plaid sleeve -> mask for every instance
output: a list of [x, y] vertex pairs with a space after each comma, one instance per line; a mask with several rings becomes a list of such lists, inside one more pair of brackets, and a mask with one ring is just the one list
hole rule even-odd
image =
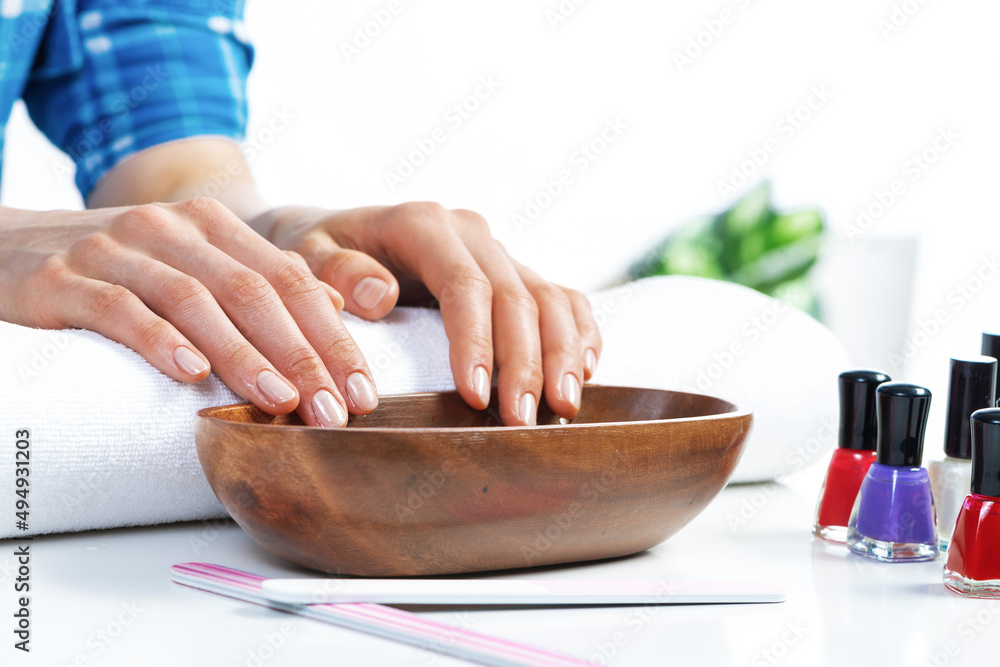
[[77, 0], [74, 30], [79, 38], [64, 43], [43, 45], [48, 49], [79, 49], [79, 57], [70, 59], [78, 65], [53, 75], [42, 72], [30, 79], [23, 96], [33, 121], [55, 145], [65, 151], [76, 163], [76, 183], [85, 200], [102, 176], [127, 155], [164, 142], [199, 135], [219, 135], [242, 140], [246, 126], [246, 78], [254, 56], [242, 25], [243, 0]]

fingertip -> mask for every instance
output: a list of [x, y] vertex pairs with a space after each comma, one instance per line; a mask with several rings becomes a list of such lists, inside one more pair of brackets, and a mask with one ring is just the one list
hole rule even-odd
[[596, 372], [598, 360], [597, 354], [593, 348], [588, 347], [584, 352], [583, 358], [584, 362], [584, 380], [590, 380]]
[[363, 372], [357, 371], [349, 375], [345, 383], [346, 397], [350, 411], [355, 414], [367, 414], [373, 411], [378, 405], [378, 394], [374, 384]]
[[270, 414], [286, 414], [296, 409], [299, 402], [299, 395], [296, 388], [272, 370], [264, 369], [259, 372], [256, 377], [256, 387], [258, 395], [263, 398], [264, 402], [255, 401], [259, 407]]
[[173, 361], [179, 373], [178, 379], [182, 381], [194, 383], [199, 382], [207, 377], [211, 371], [210, 363], [201, 354], [186, 346], [180, 345], [175, 348], [173, 355]]
[[326, 283], [322, 282], [321, 283], [328, 294], [338, 314], [342, 312], [345, 306], [345, 300], [341, 294], [331, 286]]
[[371, 256], [363, 252], [334, 246], [326, 252], [322, 264], [316, 274], [322, 281], [330, 285], [341, 294], [345, 302], [345, 309], [356, 316], [371, 320], [379, 319], [387, 314], [395, 307], [399, 292], [399, 286], [392, 273]]
[[517, 418], [522, 425], [528, 426], [532, 426], [536, 425], [537, 419], [537, 401], [531, 392], [525, 392], [520, 398], [517, 403]]
[[339, 400], [328, 389], [321, 389], [314, 394], [311, 403], [312, 411], [317, 423], [315, 425], [330, 428], [338, 428], [346, 426], [348, 419], [348, 413]]
[[356, 282], [351, 292], [351, 304], [348, 310], [354, 314], [369, 319], [379, 319], [389, 313], [394, 307], [398, 298], [398, 285], [394, 279], [368, 275], [362, 278]]
[[481, 410], [489, 406], [491, 387], [489, 373], [484, 366], [476, 366], [473, 372], [472, 381], [472, 387], [475, 395], [480, 404], [471, 406]]
[[573, 373], [566, 373], [563, 377], [560, 383], [560, 389], [563, 400], [571, 406], [573, 414], [568, 416], [574, 416], [579, 409], [582, 395], [581, 384], [577, 376]]

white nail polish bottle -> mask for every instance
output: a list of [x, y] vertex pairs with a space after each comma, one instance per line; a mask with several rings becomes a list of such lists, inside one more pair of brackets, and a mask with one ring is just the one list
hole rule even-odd
[[971, 485], [972, 449], [970, 419], [973, 412], [979, 409], [993, 407], [997, 367], [997, 359], [985, 356], [975, 356], [962, 359], [952, 357], [944, 444], [945, 460], [929, 462], [928, 469], [938, 515], [939, 539], [939, 550], [947, 551], [960, 510]]

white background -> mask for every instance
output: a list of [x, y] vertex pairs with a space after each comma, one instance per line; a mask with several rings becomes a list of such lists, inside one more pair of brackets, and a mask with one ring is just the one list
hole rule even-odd
[[[277, 109], [294, 114], [292, 125], [278, 133], [251, 161], [261, 187], [271, 201], [343, 207], [424, 199], [481, 211], [513, 254], [554, 280], [585, 290], [604, 286], [676, 224], [695, 215], [712, 212], [733, 201], [719, 194], [719, 185], [770, 137], [779, 147], [741, 188], [770, 177], [778, 207], [818, 205], [825, 211], [832, 234], [846, 240], [845, 229], [897, 178], [906, 188], [868, 231], [842, 247], [857, 247], [881, 236], [913, 234], [921, 239], [911, 321], [902, 338], [868, 321], [851, 322], [855, 339], [870, 336], [878, 349], [903, 352], [906, 337], [919, 343], [905, 368], [852, 343], [857, 362], [889, 369], [895, 377], [926, 384], [938, 393], [931, 429], [942, 415], [949, 356], [978, 352], [980, 331], [999, 327], [1000, 280], [987, 280], [974, 298], [960, 307], [954, 289], [968, 282], [994, 253], [1000, 65], [996, 36], [1000, 6], [987, 1], [909, 2], [854, 0], [823, 4], [778, 0], [665, 3], [648, 0], [477, 3], [454, 0], [401, 1], [401, 10], [350, 59], [343, 50], [388, 2], [250, 2], [246, 21], [258, 55], [250, 86], [251, 136], [259, 137]], [[2, 196], [5, 205], [39, 209], [82, 206], [70, 176], [55, 167], [66, 162], [31, 126], [19, 107], [8, 128]], [[518, 230], [510, 219], [562, 169], [571, 169], [574, 181], [531, 225]], [[415, 172], [393, 191], [383, 176], [440, 126], [447, 138]], [[597, 136], [607, 119], [618, 119], [628, 127], [582, 174], [570, 162], [575, 149]], [[447, 110], [474, 92], [483, 75], [500, 84], [458, 128], [445, 121]], [[943, 127], [959, 136], [915, 181], [905, 163], [931, 146]], [[919, 336], [920, 324], [942, 309], [948, 320], [933, 336]], [[831, 93], [815, 110], [798, 109], [818, 86]], [[791, 135], [777, 124], [796, 110], [807, 117]], [[865, 290], [847, 286], [841, 297], [863, 299]], [[574, 10], [564, 21], [552, 19], [560, 6]]]

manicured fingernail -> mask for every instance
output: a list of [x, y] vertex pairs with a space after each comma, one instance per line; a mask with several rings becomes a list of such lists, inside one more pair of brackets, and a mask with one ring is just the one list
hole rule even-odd
[[581, 389], [579, 381], [575, 375], [571, 373], [564, 374], [561, 384], [561, 389], [564, 399], [572, 404], [578, 409], [580, 408]]
[[378, 403], [378, 397], [376, 389], [369, 379], [362, 372], [354, 372], [346, 379], [346, 387], [348, 398], [356, 409], [363, 412], [368, 412], [375, 409]]
[[584, 353], [584, 367], [591, 376], [595, 373], [597, 364], [597, 358], [596, 354], [592, 348], [587, 348]]
[[176, 364], [181, 371], [192, 376], [198, 376], [205, 372], [209, 367], [205, 361], [188, 348], [183, 346], [180, 346], [176, 348], [173, 356]]
[[473, 384], [474, 390], [483, 405], [489, 405], [490, 393], [490, 380], [487, 370], [481, 366], [475, 368], [473, 376]]
[[379, 278], [371, 277], [367, 277], [358, 282], [353, 292], [353, 299], [357, 305], [366, 310], [371, 310], [377, 306], [389, 290], [389, 284]]
[[347, 424], [348, 417], [346, 411], [342, 405], [338, 402], [331, 392], [325, 389], [321, 389], [314, 394], [312, 400], [313, 411], [321, 425], [325, 427], [341, 427]]
[[518, 404], [519, 412], [519, 416], [522, 422], [527, 425], [536, 425], [536, 405], [534, 396], [529, 393], [524, 393], [520, 399]]
[[344, 300], [342, 295], [331, 286], [325, 283], [321, 283], [330, 297], [333, 304], [339, 314], [344, 309]]
[[273, 372], [269, 370], [261, 370], [256, 379], [258, 388], [265, 396], [269, 400], [276, 405], [280, 405], [286, 403], [295, 399], [296, 395], [295, 389], [288, 384]]

